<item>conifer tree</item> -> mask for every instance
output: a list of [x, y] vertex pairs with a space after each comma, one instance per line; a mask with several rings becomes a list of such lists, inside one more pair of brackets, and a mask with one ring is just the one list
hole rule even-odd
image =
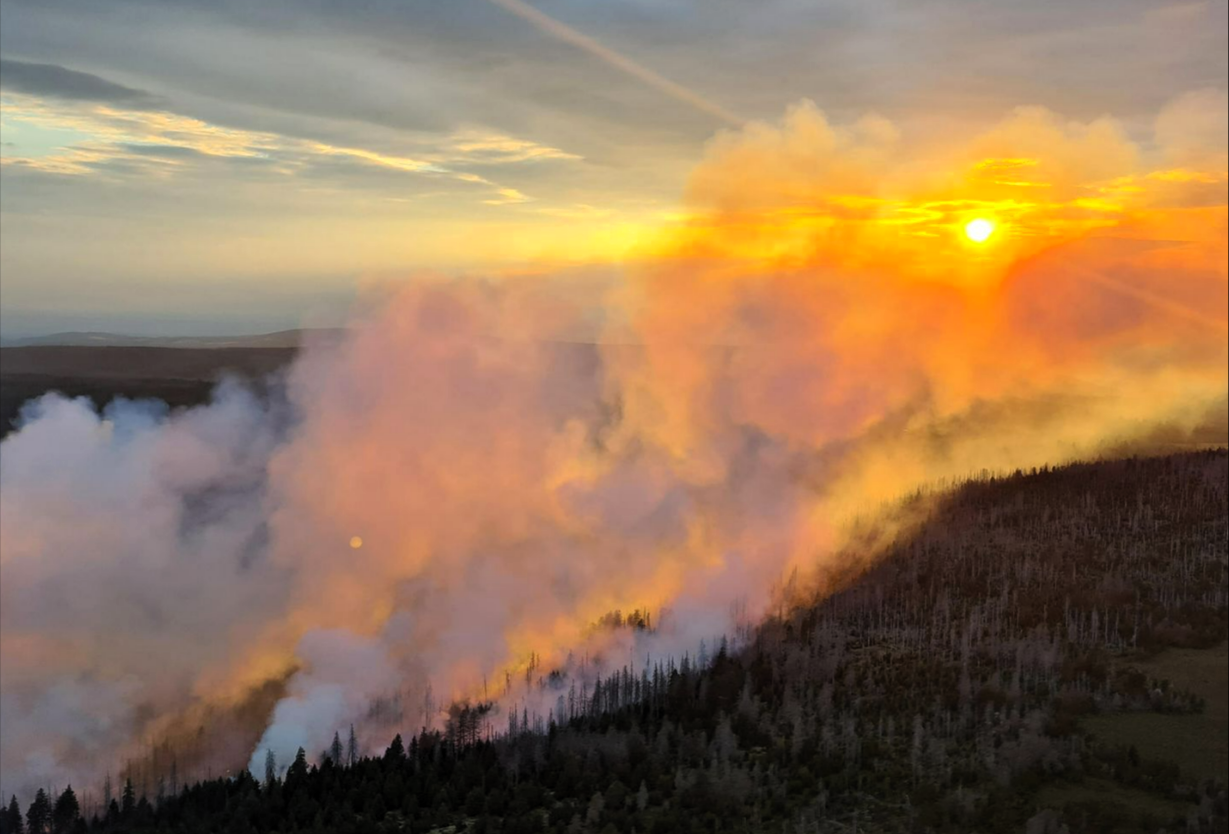
[[135, 791], [130, 777], [125, 780], [125, 785], [122, 794], [120, 810], [121, 818], [126, 820], [131, 818], [136, 808], [136, 802]]
[[24, 834], [24, 822], [16, 796], [13, 795], [7, 808], [0, 812], [0, 820], [4, 834]]
[[305, 751], [301, 746], [297, 751], [295, 758], [287, 771], [285, 783], [288, 787], [294, 784], [299, 784], [307, 777], [308, 769]]
[[50, 831], [51, 815], [51, 804], [44, 790], [40, 788], [37, 792], [35, 798], [27, 810], [26, 819], [26, 826], [29, 834], [46, 834]]
[[266, 789], [271, 788], [276, 779], [276, 756], [270, 747], [266, 750], [265, 765], [265, 775], [264, 784]]
[[397, 734], [392, 743], [386, 751], [384, 757], [385, 763], [394, 763], [403, 761], [405, 757], [404, 745], [400, 734]]
[[80, 808], [78, 800], [70, 784], [60, 795], [56, 801], [52, 815], [52, 829], [57, 834], [68, 834], [74, 826], [80, 816]]

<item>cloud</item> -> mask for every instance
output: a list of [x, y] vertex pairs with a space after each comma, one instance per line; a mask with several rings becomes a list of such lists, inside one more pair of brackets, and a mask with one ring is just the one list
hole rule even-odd
[[18, 93], [6, 97], [6, 121], [13, 126], [30, 125], [71, 135], [70, 143], [31, 154], [18, 143], [2, 157], [4, 164], [44, 173], [66, 175], [186, 175], [199, 168], [220, 163], [263, 163], [274, 173], [293, 178], [301, 174], [330, 177], [354, 186], [387, 187], [390, 172], [485, 187], [491, 195], [481, 201], [492, 206], [513, 205], [531, 200], [520, 190], [464, 169], [471, 167], [511, 166], [552, 161], [575, 161], [580, 157], [526, 140], [490, 133], [468, 131], [425, 141], [421, 156], [382, 152], [363, 147], [343, 146], [266, 132], [230, 128], [164, 110], [133, 110], [110, 104], [67, 105]]
[[530, 23], [544, 33], [579, 49], [657, 91], [701, 112], [730, 124], [739, 125], [744, 121], [725, 108], [672, 80], [612, 49], [557, 19], [520, 0], [490, 0], [496, 5]]
[[[96, 276], [166, 288], [165, 269], [176, 263], [201, 296], [222, 283], [329, 273], [339, 285], [367, 270], [394, 271], [407, 262], [442, 268], [506, 267], [547, 256], [590, 261], [619, 256], [675, 201], [714, 119], [490, 4], [373, 1], [358, 9], [270, 0], [258, 8], [216, 3], [64, 0], [57, 4], [7, 3], [0, 33], [0, 53], [9, 58], [81, 70], [165, 97], [168, 108], [206, 123], [427, 162], [489, 179], [533, 198], [528, 204], [485, 205], [498, 194], [469, 182], [336, 157], [262, 164], [231, 155], [157, 165], [130, 155], [92, 163], [85, 156], [39, 163], [22, 147], [5, 147], [5, 194], [5, 291], [26, 306], [46, 306], [101, 293]], [[1042, 104], [1064, 121], [1091, 122], [1106, 112], [1118, 114], [1131, 141], [1149, 143], [1147, 118], [1180, 91], [1225, 86], [1227, 4], [1208, 2], [1156, 20], [1150, 3], [1017, 4], [995, 0], [972, 9], [965, 0], [938, 0], [923, 11], [909, 2], [805, 4], [773, 0], [752, 8], [721, 2], [669, 6], [658, 3], [598, 4], [561, 0], [540, 8], [628, 58], [748, 119], [775, 119], [786, 103], [808, 97], [836, 124], [844, 127], [870, 107], [892, 121], [912, 145], [957, 145], [1018, 103]], [[481, 134], [534, 142], [534, 149], [473, 148]], [[158, 258], [125, 241], [143, 238], [147, 222], [159, 223]], [[611, 222], [564, 212], [579, 203], [613, 210]], [[953, 208], [909, 205], [901, 222]], [[11, 130], [6, 88], [4, 140], [16, 142], [22, 129]], [[61, 171], [98, 173], [66, 183]], [[260, 257], [223, 256], [256, 246]], [[551, 218], [568, 221], [566, 235], [550, 227]], [[58, 243], [67, 238], [79, 243], [70, 254]], [[177, 304], [167, 287], [165, 314]], [[847, 215], [869, 209], [845, 204]], [[252, 246], [230, 246], [241, 235]]]
[[0, 58], [0, 87], [30, 95], [70, 100], [114, 104], [133, 109], [152, 109], [165, 106], [161, 99], [145, 91], [124, 86], [92, 74], [70, 69], [54, 64], [32, 63]]
[[580, 155], [530, 141], [493, 133], [474, 130], [463, 130], [451, 136], [444, 156], [455, 162], [462, 162], [473, 165], [506, 165], [524, 162], [573, 161], [583, 159]]
[[522, 203], [527, 202], [531, 199], [517, 189], [511, 188], [499, 188], [497, 196], [483, 201], [489, 205], [505, 205]]
[[162, 157], [177, 159], [193, 158], [208, 155], [193, 147], [181, 145], [153, 144], [120, 143], [117, 148], [124, 152], [141, 156]]
[[1167, 161], [1172, 165], [1224, 171], [1229, 164], [1226, 160], [1229, 153], [1229, 120], [1224, 117], [1229, 108], [1229, 91], [1210, 88], [1184, 94], [1165, 106], [1157, 118], [1154, 132], [1156, 143]]

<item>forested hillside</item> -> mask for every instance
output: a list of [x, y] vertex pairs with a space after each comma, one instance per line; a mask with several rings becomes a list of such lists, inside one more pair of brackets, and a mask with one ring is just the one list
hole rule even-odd
[[[324, 757], [302, 753], [287, 770], [162, 787], [145, 797], [130, 782], [85, 821], [71, 792], [51, 790], [23, 814], [14, 802], [2, 817], [3, 831], [194, 832], [802, 832], [1025, 831], [1042, 834], [1113, 831], [1224, 831], [1228, 822], [1224, 781], [1091, 735], [1086, 718], [1098, 714], [1200, 716], [1210, 707], [1198, 694], [1146, 673], [1148, 658], [1171, 647], [1211, 649], [1225, 641], [1227, 621], [1227, 454], [1218, 451], [1088, 464], [971, 482], [934, 504], [925, 523], [871, 562], [849, 553], [849, 569], [831, 577], [822, 599], [785, 608], [736, 649], [712, 646], [713, 657], [684, 658], [641, 674], [625, 670], [579, 697], [546, 674], [540, 685], [559, 687], [561, 720], [540, 727], [520, 716], [497, 716], [482, 703], [453, 707], [447, 731], [394, 739], [381, 758], [358, 758], [344, 728]], [[649, 627], [638, 617], [622, 627]]]

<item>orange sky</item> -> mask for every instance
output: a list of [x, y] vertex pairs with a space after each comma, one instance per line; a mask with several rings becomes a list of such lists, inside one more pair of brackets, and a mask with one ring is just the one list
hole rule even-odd
[[[851, 241], [870, 234], [879, 258], [898, 259], [917, 247], [953, 244], [947, 225], [975, 210], [1003, 220], [994, 248], [975, 257], [948, 246], [940, 272], [975, 280], [981, 263], [1125, 218], [1146, 204], [1188, 200], [1198, 181], [1225, 166], [1189, 155], [1224, 143], [1225, 4], [1144, 0], [968, 4], [961, 0], [818, 3], [694, 4], [684, 12], [657, 5], [504, 0], [460, 6], [379, 1], [348, 13], [278, 1], [261, 12], [194, 1], [159, 7], [71, 0], [66, 5], [8, 4], [0, 37], [0, 98], [4, 319], [11, 336], [57, 328], [178, 332], [251, 332], [340, 319], [361, 281], [411, 275], [418, 269], [538, 271], [583, 266], [614, 269], [650, 246], [661, 227], [694, 210], [679, 197], [720, 203], [737, 177], [724, 184], [691, 169], [714, 133], [746, 126], [759, 137], [736, 152], [754, 153], [793, 102], [815, 101], [838, 129], [800, 125], [751, 189], [790, 220], [772, 219], [772, 246], [793, 258], [824, 235]], [[898, 228], [895, 236], [871, 234], [859, 218]], [[1202, 185], [1223, 205], [1223, 182]], [[736, 198], [743, 213], [755, 207], [749, 192]], [[730, 211], [719, 222], [749, 223]]]

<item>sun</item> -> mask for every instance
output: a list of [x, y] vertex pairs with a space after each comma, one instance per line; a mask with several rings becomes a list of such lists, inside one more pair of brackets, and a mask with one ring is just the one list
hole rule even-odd
[[967, 238], [972, 241], [978, 243], [983, 243], [991, 237], [995, 231], [996, 227], [994, 222], [984, 218], [977, 218], [968, 222], [964, 228], [964, 232]]

